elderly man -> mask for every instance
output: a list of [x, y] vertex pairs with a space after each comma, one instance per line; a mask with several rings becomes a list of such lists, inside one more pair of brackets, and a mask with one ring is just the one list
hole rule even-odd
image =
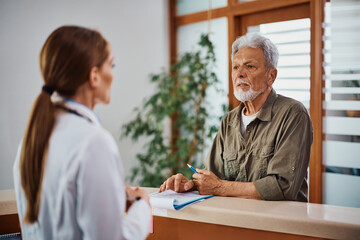
[[240, 105], [225, 116], [222, 121], [221, 126], [213, 142], [205, 164], [208, 170], [200, 169], [193, 176], [193, 180], [188, 180], [181, 174], [174, 175], [164, 182], [159, 191], [170, 189], [180, 192], [198, 190], [200, 194], [212, 194], [220, 196], [228, 196], [269, 200], [290, 200], [306, 202], [308, 193], [307, 176], [307, 170], [309, 163], [312, 140], [312, 124], [306, 108], [298, 101], [278, 94], [271, 88], [277, 76], [278, 49], [270, 40], [257, 34], [248, 34], [237, 39], [232, 45], [232, 80], [235, 97], [240, 101]]

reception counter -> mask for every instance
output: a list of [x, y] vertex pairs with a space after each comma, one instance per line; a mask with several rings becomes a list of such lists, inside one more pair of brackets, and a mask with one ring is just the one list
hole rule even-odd
[[[229, 197], [214, 197], [192, 205], [180, 211], [157, 209], [153, 209], [153, 233], [150, 233], [147, 239], [219, 239], [223, 240], [228, 239], [360, 239], [360, 208], [352, 208], [318, 204], [305, 203], [285, 201], [267, 201], [244, 199]], [[13, 190], [0, 190], [0, 234], [11, 233], [20, 231], [17, 215], [15, 195]], [[158, 190], [155, 188], [145, 188], [149, 194]]]
[[[149, 235], [148, 239], [251, 239], [360, 239], [360, 208], [352, 208], [318, 204], [305, 203], [286, 201], [269, 201], [255, 200], [227, 197], [214, 197], [187, 207], [181, 211], [167, 210], [158, 211], [153, 209], [154, 221], [153, 234]], [[158, 190], [152, 188], [148, 188], [148, 194]]]
[[0, 235], [20, 232], [20, 226], [17, 211], [16, 201], [15, 194], [14, 190], [0, 190]]

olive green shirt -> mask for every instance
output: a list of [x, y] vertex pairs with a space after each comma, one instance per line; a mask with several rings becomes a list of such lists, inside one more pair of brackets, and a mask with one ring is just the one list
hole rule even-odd
[[306, 202], [308, 194], [307, 175], [307, 170], [310, 158], [310, 151], [313, 139], [313, 135], [312, 124], [306, 108], [299, 102], [293, 99], [276, 94], [275, 90], [272, 90], [257, 116], [246, 128], [246, 134], [245, 139], [241, 134], [241, 112], [244, 107], [243, 103], [226, 115], [222, 120], [221, 126], [214, 140], [206, 160], [206, 168], [215, 173], [220, 179], [232, 181], [247, 182], [254, 182], [255, 187], [262, 199], [267, 200], [290, 200]]

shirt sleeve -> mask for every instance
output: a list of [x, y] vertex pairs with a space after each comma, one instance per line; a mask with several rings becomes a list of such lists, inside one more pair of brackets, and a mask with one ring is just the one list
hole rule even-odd
[[284, 117], [284, 121], [281, 129], [279, 129], [277, 140], [274, 151], [274, 155], [269, 161], [267, 172], [267, 176], [254, 182], [255, 187], [262, 199], [267, 200], [298, 200], [298, 196], [302, 184], [306, 176], [310, 158], [310, 151], [313, 138], [312, 124], [308, 113], [304, 111], [294, 111], [290, 110]]
[[117, 146], [110, 135], [100, 131], [90, 137], [87, 143], [79, 154], [81, 160], [77, 180], [77, 198], [76, 203], [77, 221], [85, 239], [143, 239], [148, 235], [150, 224], [150, 208], [142, 199], [132, 206], [127, 216], [124, 215], [126, 199], [122, 173], [122, 168], [117, 148]]

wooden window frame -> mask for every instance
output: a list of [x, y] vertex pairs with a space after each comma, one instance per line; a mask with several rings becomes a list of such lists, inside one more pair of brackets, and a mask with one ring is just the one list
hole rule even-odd
[[[232, 93], [233, 89], [231, 81], [231, 46], [236, 37], [240, 36], [246, 33], [246, 26], [250, 24], [256, 25], [261, 23], [287, 20], [287, 15], [292, 14], [290, 19], [310, 18], [311, 24], [311, 28], [310, 75], [310, 114], [313, 126], [313, 135], [314, 139], [311, 151], [311, 156], [309, 170], [309, 202], [314, 203], [323, 203], [322, 190], [322, 176], [324, 171], [322, 150], [323, 132], [322, 120], [324, 115], [322, 104], [324, 97], [322, 90], [324, 86], [323, 76], [324, 72], [323, 67], [323, 32], [324, 10], [325, 0], [258, 0], [246, 2], [239, 2], [236, 0], [228, 0], [226, 8], [225, 7], [178, 16], [176, 14], [176, 0], [168, 0], [169, 14], [169, 30], [170, 64], [174, 64], [177, 53], [177, 28], [181, 26], [208, 20], [209, 16], [213, 19], [227, 17], [228, 21], [228, 46], [229, 68], [229, 93]], [[229, 94], [229, 105], [233, 106], [237, 106], [238, 102], [232, 94]]]

